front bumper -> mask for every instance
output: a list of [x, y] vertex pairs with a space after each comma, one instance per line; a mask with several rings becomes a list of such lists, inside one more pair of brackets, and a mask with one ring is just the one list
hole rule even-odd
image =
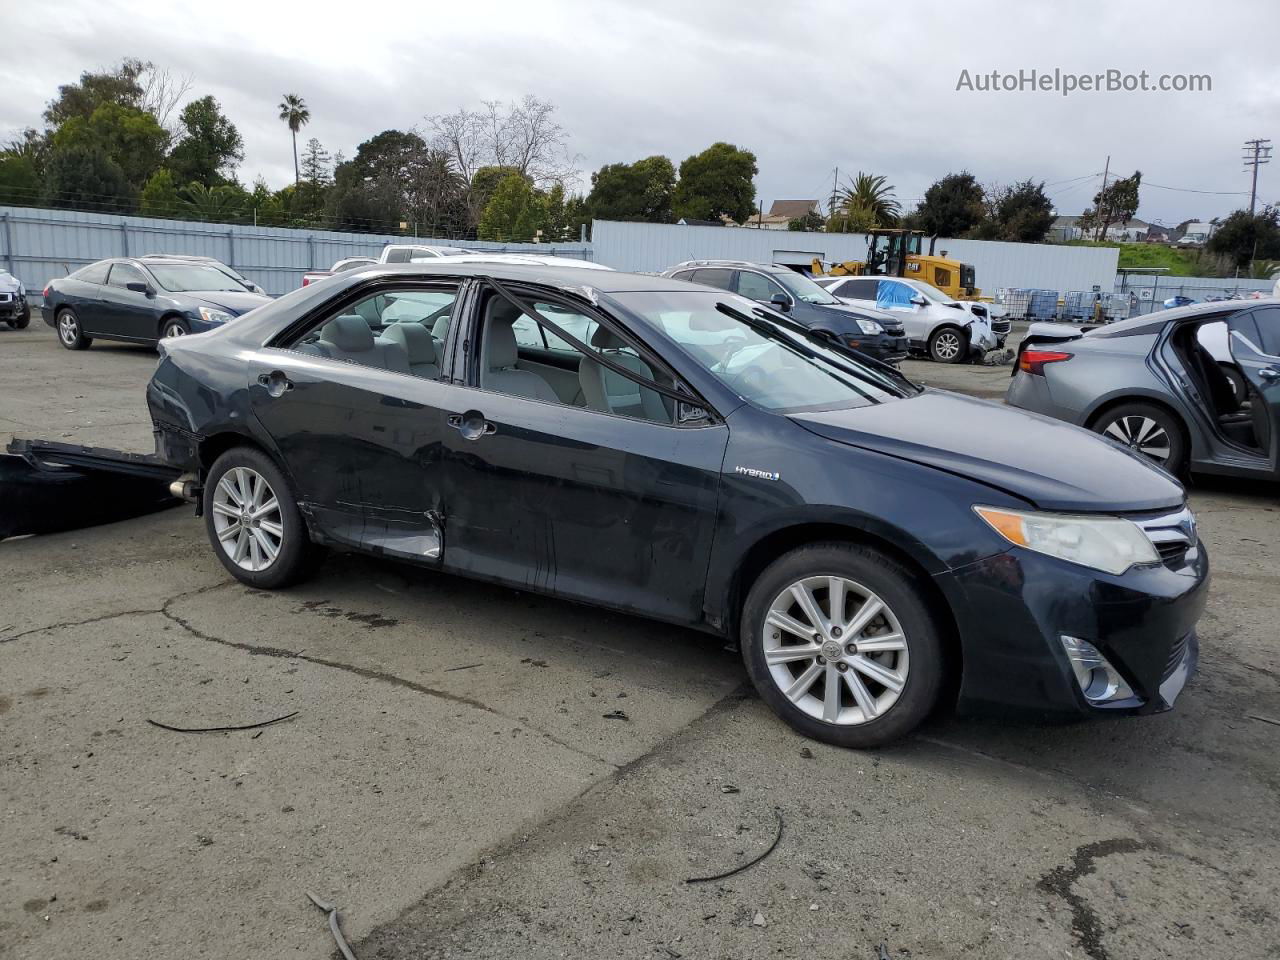
[[16, 319], [22, 316], [27, 308], [27, 302], [25, 298], [21, 297], [11, 297], [13, 298], [0, 299], [0, 320]]
[[880, 361], [890, 363], [897, 363], [907, 358], [909, 351], [909, 340], [905, 335], [897, 336], [882, 333], [877, 335], [862, 335], [850, 338], [847, 342], [849, 347]]
[[[1203, 545], [1197, 541], [1178, 561], [1132, 569], [1117, 577], [1019, 548], [973, 563], [939, 578], [955, 614], [962, 644], [963, 668], [958, 706], [965, 711], [1011, 710], [1045, 715], [1076, 716], [1155, 713], [1170, 709], [1197, 667], [1199, 646], [1196, 627], [1207, 600], [1210, 564]], [[1059, 638], [1065, 634], [1091, 642], [1127, 681], [1135, 696], [1098, 705], [1085, 699]]]

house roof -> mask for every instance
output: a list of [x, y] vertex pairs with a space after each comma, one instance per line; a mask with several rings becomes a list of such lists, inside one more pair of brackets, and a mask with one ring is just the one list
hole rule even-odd
[[804, 218], [809, 212], [818, 212], [818, 200], [792, 199], [790, 200], [775, 200], [772, 205], [767, 216], [787, 219]]

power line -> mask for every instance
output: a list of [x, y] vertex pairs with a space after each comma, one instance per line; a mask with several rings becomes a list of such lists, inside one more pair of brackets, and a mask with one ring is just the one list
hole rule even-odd
[[1216, 191], [1176, 187], [1159, 184], [1144, 179], [1141, 183], [1141, 187], [1151, 187], [1179, 192], [1207, 195], [1236, 196], [1247, 195], [1250, 191]]

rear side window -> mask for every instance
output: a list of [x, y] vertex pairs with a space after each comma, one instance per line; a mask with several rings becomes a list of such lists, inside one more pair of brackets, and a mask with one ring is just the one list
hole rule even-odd
[[1280, 308], [1274, 307], [1264, 307], [1254, 311], [1252, 316], [1257, 326], [1261, 350], [1269, 356], [1280, 357]]
[[85, 267], [71, 275], [72, 278], [86, 283], [101, 284], [106, 283], [110, 262], [98, 262]]
[[702, 269], [694, 272], [693, 278], [695, 282], [719, 288], [727, 291], [731, 290], [733, 271], [725, 269]]
[[117, 263], [112, 265], [109, 277], [109, 282], [111, 286], [124, 288], [129, 283], [147, 283], [146, 277], [136, 268], [129, 264]]
[[386, 262], [391, 263], [405, 263], [409, 262], [412, 254], [411, 248], [397, 248], [391, 250], [388, 255]]
[[853, 299], [872, 301], [877, 301], [877, 288], [879, 281], [874, 279], [852, 279], [847, 281], [837, 289], [832, 291], [838, 296]]

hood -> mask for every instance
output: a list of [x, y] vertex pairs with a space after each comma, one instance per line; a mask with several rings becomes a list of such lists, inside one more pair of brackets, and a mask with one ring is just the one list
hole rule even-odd
[[850, 315], [878, 321], [893, 322], [899, 322], [900, 318], [890, 312], [873, 307], [865, 307], [845, 302], [837, 304], [808, 304], [809, 306], [824, 311], [829, 311], [843, 315]]
[[8, 273], [0, 272], [0, 292], [14, 293], [18, 293], [22, 285], [17, 279]]
[[918, 396], [855, 409], [789, 415], [795, 423], [824, 438], [929, 466], [978, 481], [1026, 500], [1042, 509], [1066, 512], [1132, 512], [1179, 507], [1184, 501], [1185, 491], [1175, 479], [1142, 458], [1082, 428], [998, 404], [931, 388]]
[[270, 297], [245, 291], [189, 291], [177, 295], [189, 299], [197, 304], [216, 308], [240, 315], [272, 301]]

